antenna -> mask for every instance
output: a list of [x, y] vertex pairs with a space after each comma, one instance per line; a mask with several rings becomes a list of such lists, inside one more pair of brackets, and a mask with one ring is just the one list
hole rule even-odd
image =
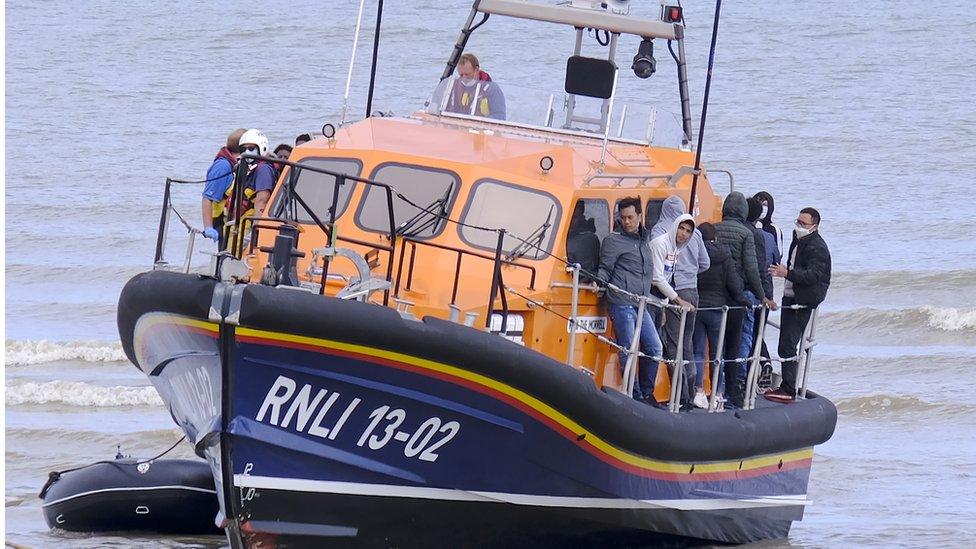
[[343, 103], [339, 125], [344, 125], [346, 116], [351, 84], [352, 75], [355, 58], [364, 10], [364, 6], [365, 0], [360, 0], [360, 3], [354, 39], [348, 72]]
[[716, 4], [706, 79], [703, 100], [695, 162], [693, 180], [689, 198], [688, 211], [694, 212], [698, 179], [700, 168], [701, 154], [707, 110], [712, 73], [717, 37], [721, 6], [721, 0], [716, 0]]

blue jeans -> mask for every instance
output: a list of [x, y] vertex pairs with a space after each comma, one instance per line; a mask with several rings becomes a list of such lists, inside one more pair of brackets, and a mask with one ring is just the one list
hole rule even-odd
[[[630, 348], [634, 338], [637, 320], [637, 306], [612, 304], [609, 307], [610, 316], [613, 323], [617, 344], [626, 349]], [[637, 380], [633, 390], [633, 397], [637, 399], [646, 398], [653, 398], [654, 385], [657, 374], [658, 361], [641, 357], [639, 361]], [[650, 356], [661, 356], [662, 350], [662, 344], [649, 310], [645, 309], [641, 329], [639, 349], [643, 354]], [[627, 354], [620, 351], [619, 356], [621, 370], [625, 368], [627, 360]]]
[[[705, 311], [699, 310], [696, 315], [694, 336], [693, 337], [694, 353], [696, 365], [696, 371], [695, 390], [702, 390], [704, 386], [705, 367], [705, 344], [707, 339], [711, 370], [717, 368], [716, 356], [721, 324], [722, 310], [709, 310]], [[724, 368], [718, 368], [718, 386], [712, 390], [719, 394], [724, 393]]]
[[[747, 309], [744, 316], [739, 357], [744, 358], [751, 356], [754, 340], [753, 328], [757, 317], [757, 309]], [[744, 294], [752, 305], [757, 305], [761, 302], [751, 291], [745, 291]], [[743, 374], [749, 368], [747, 363], [740, 364], [740, 370]]]

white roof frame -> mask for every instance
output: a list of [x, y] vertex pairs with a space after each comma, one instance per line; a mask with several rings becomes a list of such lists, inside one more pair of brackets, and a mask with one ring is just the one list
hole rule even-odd
[[568, 25], [576, 27], [597, 29], [615, 33], [635, 35], [642, 37], [672, 40], [676, 38], [675, 25], [658, 20], [645, 19], [616, 14], [601, 10], [596, 10], [560, 5], [546, 4], [525, 0], [481, 0], [477, 5], [477, 10], [482, 13]]

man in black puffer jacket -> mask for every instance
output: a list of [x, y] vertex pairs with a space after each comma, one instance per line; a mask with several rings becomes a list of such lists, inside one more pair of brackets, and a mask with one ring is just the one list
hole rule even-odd
[[[813, 310], [824, 300], [830, 283], [831, 273], [831, 259], [828, 247], [818, 231], [820, 215], [816, 209], [808, 207], [801, 210], [796, 222], [793, 239], [790, 246], [787, 265], [773, 265], [768, 269], [773, 276], [785, 278], [782, 317], [778, 352], [782, 359], [794, 358], [782, 363], [782, 382], [779, 389], [766, 394], [767, 399], [783, 402], [792, 401], [796, 396], [798, 347], [805, 331]], [[802, 309], [786, 308], [792, 304], [805, 305]]]
[[[699, 309], [713, 309], [725, 306], [741, 306], [750, 304], [743, 292], [743, 283], [733, 264], [731, 254], [727, 246], [716, 242], [716, 231], [712, 224], [704, 223], [697, 228], [702, 236], [710, 262], [710, 268], [698, 274]], [[722, 314], [722, 310], [699, 310], [696, 315], [694, 337], [694, 353], [696, 364], [695, 405], [702, 408], [707, 406], [703, 389], [705, 373], [704, 369], [706, 340], [709, 348], [709, 360], [714, 366], [717, 356], [717, 350]], [[720, 374], [716, 389], [718, 393], [722, 393], [724, 388], [724, 375]]]
[[[717, 241], [729, 247], [733, 262], [747, 289], [758, 297], [772, 309], [776, 309], [776, 303], [766, 297], [759, 271], [759, 266], [753, 230], [747, 224], [748, 206], [745, 196], [738, 192], [732, 192], [726, 198], [723, 205], [723, 221], [715, 225]], [[733, 309], [728, 314], [724, 354], [726, 381], [726, 393], [730, 402], [740, 408], [744, 400], [746, 365], [742, 363], [732, 362], [740, 358], [744, 311], [740, 309]]]

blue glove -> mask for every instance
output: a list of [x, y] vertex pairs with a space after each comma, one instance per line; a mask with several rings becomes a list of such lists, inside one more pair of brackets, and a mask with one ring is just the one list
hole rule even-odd
[[208, 227], [202, 232], [203, 236], [217, 242], [219, 238], [219, 235], [216, 229], [212, 227]]

